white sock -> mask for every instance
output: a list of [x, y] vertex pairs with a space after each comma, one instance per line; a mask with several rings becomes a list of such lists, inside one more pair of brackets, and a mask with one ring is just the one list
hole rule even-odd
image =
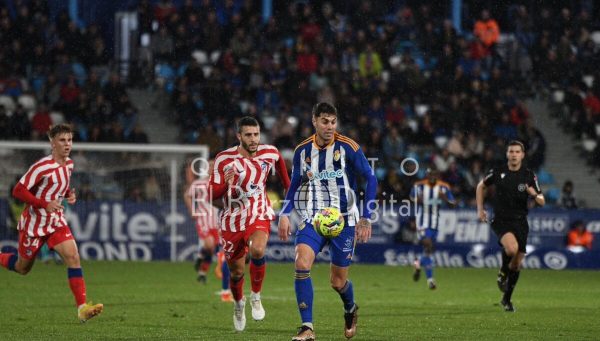
[[251, 290], [251, 300], [260, 300], [261, 298], [260, 292], [258, 293], [252, 292]]
[[304, 326], [305, 326], [309, 327], [312, 330], [314, 330], [313, 323], [311, 322], [306, 322], [301, 324]]

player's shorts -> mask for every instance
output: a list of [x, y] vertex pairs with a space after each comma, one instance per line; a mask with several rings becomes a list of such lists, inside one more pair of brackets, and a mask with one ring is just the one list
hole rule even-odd
[[435, 242], [436, 240], [437, 242], [438, 231], [437, 229], [425, 228], [427, 229], [422, 229], [418, 230], [418, 236], [420, 241], [421, 241], [428, 238]]
[[28, 236], [26, 231], [20, 231], [19, 236], [18, 251], [20, 256], [25, 259], [30, 260], [34, 259], [39, 251], [46, 242], [51, 250], [57, 245], [68, 240], [75, 240], [68, 225], [57, 229], [52, 234], [40, 237], [32, 237]]
[[313, 225], [309, 223], [305, 223], [299, 227], [296, 233], [295, 245], [301, 244], [305, 244], [311, 247], [316, 255], [321, 252], [324, 246], [328, 244], [331, 258], [331, 263], [339, 267], [348, 267], [351, 263], [354, 252], [355, 244], [355, 226], [345, 226], [340, 235], [333, 238], [326, 238], [318, 234], [314, 229]]
[[248, 242], [252, 234], [257, 231], [263, 231], [269, 235], [271, 222], [266, 220], [256, 220], [254, 224], [247, 226], [245, 230], [236, 232], [226, 231], [221, 231], [221, 246], [225, 254], [225, 258], [230, 261], [245, 257], [248, 251]]
[[219, 231], [218, 229], [208, 228], [201, 227], [197, 225], [196, 228], [197, 233], [200, 240], [204, 240], [210, 237], [212, 237], [215, 242], [219, 242]]
[[526, 253], [526, 247], [529, 229], [527, 218], [524, 216], [522, 217], [518, 217], [514, 219], [500, 218], [494, 218], [491, 223], [492, 230], [494, 231], [498, 238], [498, 244], [502, 246], [500, 242], [501, 238], [507, 233], [513, 233], [518, 243], [519, 252]]

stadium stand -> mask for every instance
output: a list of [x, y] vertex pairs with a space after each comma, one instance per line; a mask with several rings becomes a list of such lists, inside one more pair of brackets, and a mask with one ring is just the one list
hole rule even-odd
[[[413, 157], [422, 165], [435, 164], [456, 193], [461, 206], [473, 206], [475, 181], [493, 164], [502, 160], [505, 140], [519, 138], [529, 146], [529, 166], [538, 171], [545, 187], [556, 192], [557, 184], [544, 167], [546, 139], [536, 126], [526, 101], [544, 90], [560, 103], [555, 113], [581, 142], [581, 149], [591, 165], [600, 165], [596, 113], [599, 109], [596, 63], [597, 26], [591, 9], [583, 5], [555, 11], [538, 3], [524, 6], [515, 1], [486, 11], [479, 2], [464, 1], [463, 31], [458, 33], [447, 16], [447, 5], [434, 6], [412, 1], [298, 1], [273, 3], [274, 15], [263, 22], [260, 5], [252, 1], [129, 1], [129, 7], [138, 13], [140, 41], [145, 39], [149, 49], [142, 49], [126, 83], [120, 79], [109, 42], [96, 24], [81, 26], [62, 11], [51, 16], [47, 3], [33, 0], [15, 8], [0, 4], [2, 29], [0, 53], [0, 126], [7, 126], [8, 139], [36, 139], [42, 137], [46, 122], [68, 121], [76, 125], [81, 142], [147, 142], [136, 123], [139, 113], [129, 98], [127, 87], [147, 87], [150, 79], [157, 97], [170, 103], [164, 118], [179, 125], [179, 142], [208, 144], [214, 152], [236, 142], [232, 122], [242, 115], [254, 115], [263, 125], [264, 140], [288, 149], [310, 133], [310, 107], [317, 101], [333, 101], [342, 114], [340, 131], [361, 143], [367, 155], [379, 158], [375, 165], [382, 192], [392, 190], [405, 197], [413, 180], [398, 173], [398, 164], [406, 157]], [[482, 26], [495, 24], [499, 31], [490, 37], [481, 35]]]

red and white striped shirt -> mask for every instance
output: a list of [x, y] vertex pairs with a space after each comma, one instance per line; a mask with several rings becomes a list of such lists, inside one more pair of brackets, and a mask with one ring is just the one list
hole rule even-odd
[[208, 194], [209, 184], [208, 179], [197, 179], [192, 182], [187, 192], [187, 196], [191, 197], [192, 209], [192, 215], [195, 219], [197, 229], [205, 232], [211, 229], [218, 229], [218, 223], [217, 219], [218, 215], [218, 209], [212, 205]]
[[[225, 185], [225, 171], [231, 168], [235, 169], [235, 174], [232, 186], [227, 188], [226, 194], [223, 198], [224, 208], [220, 215], [220, 226], [222, 230], [234, 232], [243, 231], [257, 220], [273, 220], [275, 215], [267, 195], [266, 184], [271, 170], [275, 167], [285, 189], [289, 188], [290, 182], [284, 160], [276, 147], [269, 145], [259, 145], [255, 156], [251, 158], [244, 157], [238, 151], [238, 147], [232, 147], [220, 153], [216, 156], [213, 173], [211, 179], [211, 185], [213, 189]], [[212, 191], [214, 195], [218, 191]]]
[[[68, 157], [65, 164], [61, 165], [52, 159], [51, 155], [39, 160], [30, 167], [20, 180], [19, 183], [24, 186], [37, 198], [48, 202], [64, 198], [69, 188], [70, 178], [74, 165], [72, 160]], [[46, 212], [44, 208], [37, 208], [27, 204], [22, 214], [18, 226], [18, 230], [24, 230], [30, 237], [40, 237], [53, 233], [56, 229], [67, 225], [63, 210], [58, 210], [51, 213]]]

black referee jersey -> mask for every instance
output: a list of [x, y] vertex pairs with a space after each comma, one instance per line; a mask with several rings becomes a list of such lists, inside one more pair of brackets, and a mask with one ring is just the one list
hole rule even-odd
[[487, 186], [495, 185], [496, 192], [492, 201], [494, 212], [494, 219], [516, 219], [525, 218], [528, 212], [528, 197], [530, 196], [527, 191], [527, 186], [533, 187], [537, 193], [541, 192], [535, 173], [522, 165], [518, 171], [509, 171], [508, 164], [504, 165], [492, 168], [488, 173], [484, 179], [484, 184]]

